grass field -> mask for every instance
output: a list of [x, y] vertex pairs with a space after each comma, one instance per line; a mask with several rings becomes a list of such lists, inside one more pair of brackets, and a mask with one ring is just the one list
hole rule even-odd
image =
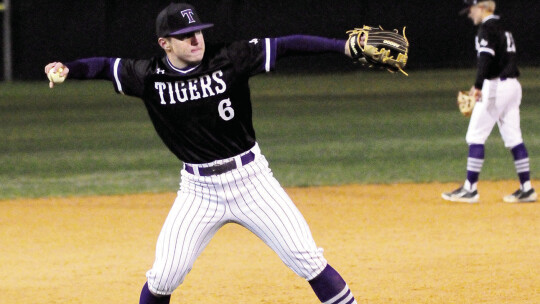
[[[330, 185], [334, 184], [451, 181], [460, 181], [464, 178], [467, 149], [464, 140], [468, 120], [459, 115], [455, 102], [456, 91], [468, 88], [473, 81], [474, 70], [433, 70], [429, 71], [411, 71], [410, 77], [382, 72], [312, 75], [268, 75], [255, 77], [251, 81], [255, 127], [260, 145], [278, 179], [285, 186]], [[0, 84], [0, 199], [34, 197], [176, 191], [181, 163], [165, 147], [155, 133], [142, 103], [136, 99], [115, 94], [111, 84], [103, 81], [85, 82], [70, 81], [52, 90], [44, 82]], [[540, 115], [540, 68], [523, 69], [521, 81], [524, 89], [524, 97], [521, 109], [524, 138], [530, 153], [533, 178], [540, 165], [540, 124], [536, 123]], [[509, 153], [504, 147], [498, 131], [494, 130], [486, 146], [486, 161], [480, 178], [493, 180], [515, 178], [515, 170]]]

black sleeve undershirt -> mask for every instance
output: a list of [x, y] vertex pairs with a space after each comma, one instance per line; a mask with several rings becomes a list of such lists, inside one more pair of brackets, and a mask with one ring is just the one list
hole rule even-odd
[[477, 89], [481, 90], [483, 85], [484, 80], [487, 79], [488, 71], [489, 73], [489, 68], [493, 60], [493, 56], [487, 53], [483, 52], [482, 51], [479, 55], [477, 63], [477, 75], [476, 80], [474, 85], [476, 89]]

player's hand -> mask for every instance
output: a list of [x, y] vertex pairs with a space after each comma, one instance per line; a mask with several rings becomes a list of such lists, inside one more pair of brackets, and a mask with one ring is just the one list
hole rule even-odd
[[478, 89], [473, 86], [470, 90], [469, 92], [469, 96], [474, 97], [477, 102], [481, 102], [482, 100], [482, 91]]
[[[67, 77], [69, 70], [63, 63], [59, 62], [54, 62], [47, 64], [45, 67], [45, 74], [48, 75], [49, 71], [54, 70], [52, 71], [56, 71], [60, 69], [61, 67], [62, 71], [60, 74], [60, 76], [65, 77]], [[54, 84], [51, 80], [49, 83], [49, 87], [52, 88], [54, 87]]]
[[[348, 39], [345, 45], [345, 55], [351, 58], [353, 58], [352, 57], [349, 45], [349, 41]], [[360, 38], [360, 45], [364, 48], [365, 36], [363, 33]]]

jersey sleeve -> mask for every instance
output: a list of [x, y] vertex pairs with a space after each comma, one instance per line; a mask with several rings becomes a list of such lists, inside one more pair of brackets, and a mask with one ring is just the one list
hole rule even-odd
[[495, 35], [489, 33], [491, 32], [487, 30], [483, 30], [478, 33], [478, 35], [476, 39], [476, 48], [478, 56], [482, 53], [484, 53], [488, 54], [492, 56], [495, 56], [495, 51], [497, 48], [496, 43], [497, 45], [497, 39]]
[[256, 39], [235, 42], [230, 45], [228, 51], [230, 60], [231, 60], [236, 70], [243, 74], [251, 76], [261, 73], [269, 72], [274, 70], [276, 59], [276, 42], [275, 38], [266, 38], [262, 39], [254, 38]]
[[489, 55], [488, 53], [482, 52], [483, 53], [479, 53], [477, 63], [477, 72], [474, 87], [480, 90], [483, 88], [483, 84], [484, 80], [488, 78], [488, 74], [489, 68], [493, 60], [493, 56]]
[[316, 36], [302, 35], [289, 35], [291, 36], [277, 37], [276, 39], [277, 59], [291, 55], [301, 55], [323, 53], [337, 53], [344, 54], [345, 47], [347, 40], [335, 39]]
[[143, 96], [145, 78], [151, 74], [151, 60], [140, 60], [117, 58], [113, 61], [112, 69], [113, 81], [116, 92], [130, 96], [141, 97]]

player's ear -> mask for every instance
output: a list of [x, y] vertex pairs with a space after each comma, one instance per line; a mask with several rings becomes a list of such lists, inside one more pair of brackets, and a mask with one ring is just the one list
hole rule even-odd
[[161, 37], [159, 38], [158, 39], [158, 43], [162, 49], [163, 48], [165, 51], [169, 51], [171, 49], [170, 44], [170, 39], [166, 39], [166, 38]]

